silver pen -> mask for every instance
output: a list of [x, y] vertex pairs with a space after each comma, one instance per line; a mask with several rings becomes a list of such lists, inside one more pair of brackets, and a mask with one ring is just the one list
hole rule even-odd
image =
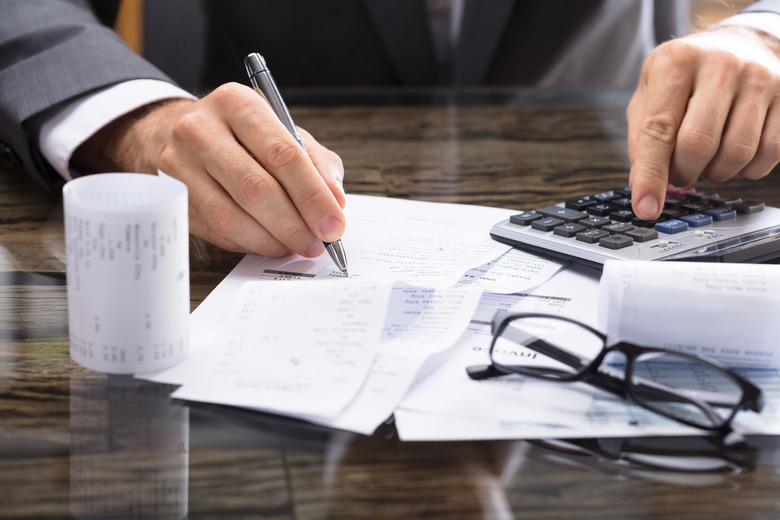
[[[243, 60], [251, 83], [254, 90], [264, 97], [268, 102], [279, 119], [301, 146], [305, 149], [300, 135], [287, 107], [269, 70], [263, 57], [257, 53], [251, 53]], [[334, 242], [323, 242], [330, 256], [341, 272], [348, 276], [347, 260], [341, 239]]]

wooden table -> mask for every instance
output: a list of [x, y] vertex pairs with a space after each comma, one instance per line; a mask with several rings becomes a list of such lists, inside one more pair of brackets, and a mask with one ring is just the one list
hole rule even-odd
[[[190, 518], [357, 519], [709, 518], [767, 519], [780, 517], [780, 444], [777, 437], [753, 438], [756, 461], [739, 463], [726, 472], [691, 474], [642, 468], [614, 461], [557, 452], [528, 441], [436, 443], [404, 443], [397, 440], [392, 424], [384, 425], [373, 437], [345, 434], [267, 415], [218, 406], [190, 405], [168, 399], [169, 387], [91, 372], [71, 362], [68, 352], [66, 288], [61, 194], [40, 190], [19, 171], [0, 170], [0, 518], [181, 518], [186, 512]], [[296, 121], [343, 157], [348, 192], [400, 198], [469, 203], [527, 209], [627, 184], [624, 114], [628, 92], [373, 92], [355, 93], [292, 93], [288, 99]], [[241, 258], [194, 239], [191, 243], [191, 300], [194, 309]], [[780, 183], [777, 176], [756, 182], [734, 180], [727, 191], [780, 206]], [[661, 439], [662, 447], [684, 448], [684, 439]]]

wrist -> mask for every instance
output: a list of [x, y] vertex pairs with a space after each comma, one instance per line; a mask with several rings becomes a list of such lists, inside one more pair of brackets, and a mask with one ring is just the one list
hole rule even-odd
[[75, 150], [71, 159], [71, 167], [89, 173], [112, 172], [131, 172], [156, 174], [159, 162], [159, 157], [166, 143], [169, 142], [173, 124], [179, 116], [188, 110], [194, 100], [177, 98], [163, 100], [143, 106], [118, 118], [102, 128]]

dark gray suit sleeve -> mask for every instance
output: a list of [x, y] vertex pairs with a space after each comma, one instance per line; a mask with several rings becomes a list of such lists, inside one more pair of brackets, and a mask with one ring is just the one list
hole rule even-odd
[[55, 185], [61, 183], [59, 176], [46, 162], [40, 153], [35, 142], [40, 122], [35, 117], [61, 103], [103, 87], [134, 79], [155, 79], [170, 81], [164, 74], [124, 45], [112, 30], [99, 22], [85, 0], [0, 0], [0, 162], [24, 169], [45, 185]]

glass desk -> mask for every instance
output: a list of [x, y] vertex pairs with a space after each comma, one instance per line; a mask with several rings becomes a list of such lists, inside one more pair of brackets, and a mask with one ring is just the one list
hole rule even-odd
[[[769, 519], [780, 516], [780, 443], [777, 437], [751, 438], [752, 451], [723, 458], [703, 439], [660, 439], [427, 443], [400, 443], [390, 421], [370, 437], [329, 430], [273, 416], [236, 409], [169, 400], [170, 387], [87, 371], [69, 360], [61, 193], [42, 191], [20, 172], [3, 168], [0, 177], [0, 518], [31, 519], [78, 518], [141, 518], [402, 519], [709, 518]], [[522, 209], [545, 206], [584, 193], [594, 193], [627, 184], [625, 112], [629, 92], [465, 91], [377, 91], [371, 92], [293, 92], [286, 94], [295, 120], [344, 159], [347, 192], [380, 196], [489, 205]], [[191, 307], [197, 306], [241, 258], [191, 239]], [[780, 179], [771, 177], [760, 181], [732, 180], [728, 191], [780, 207]]]

